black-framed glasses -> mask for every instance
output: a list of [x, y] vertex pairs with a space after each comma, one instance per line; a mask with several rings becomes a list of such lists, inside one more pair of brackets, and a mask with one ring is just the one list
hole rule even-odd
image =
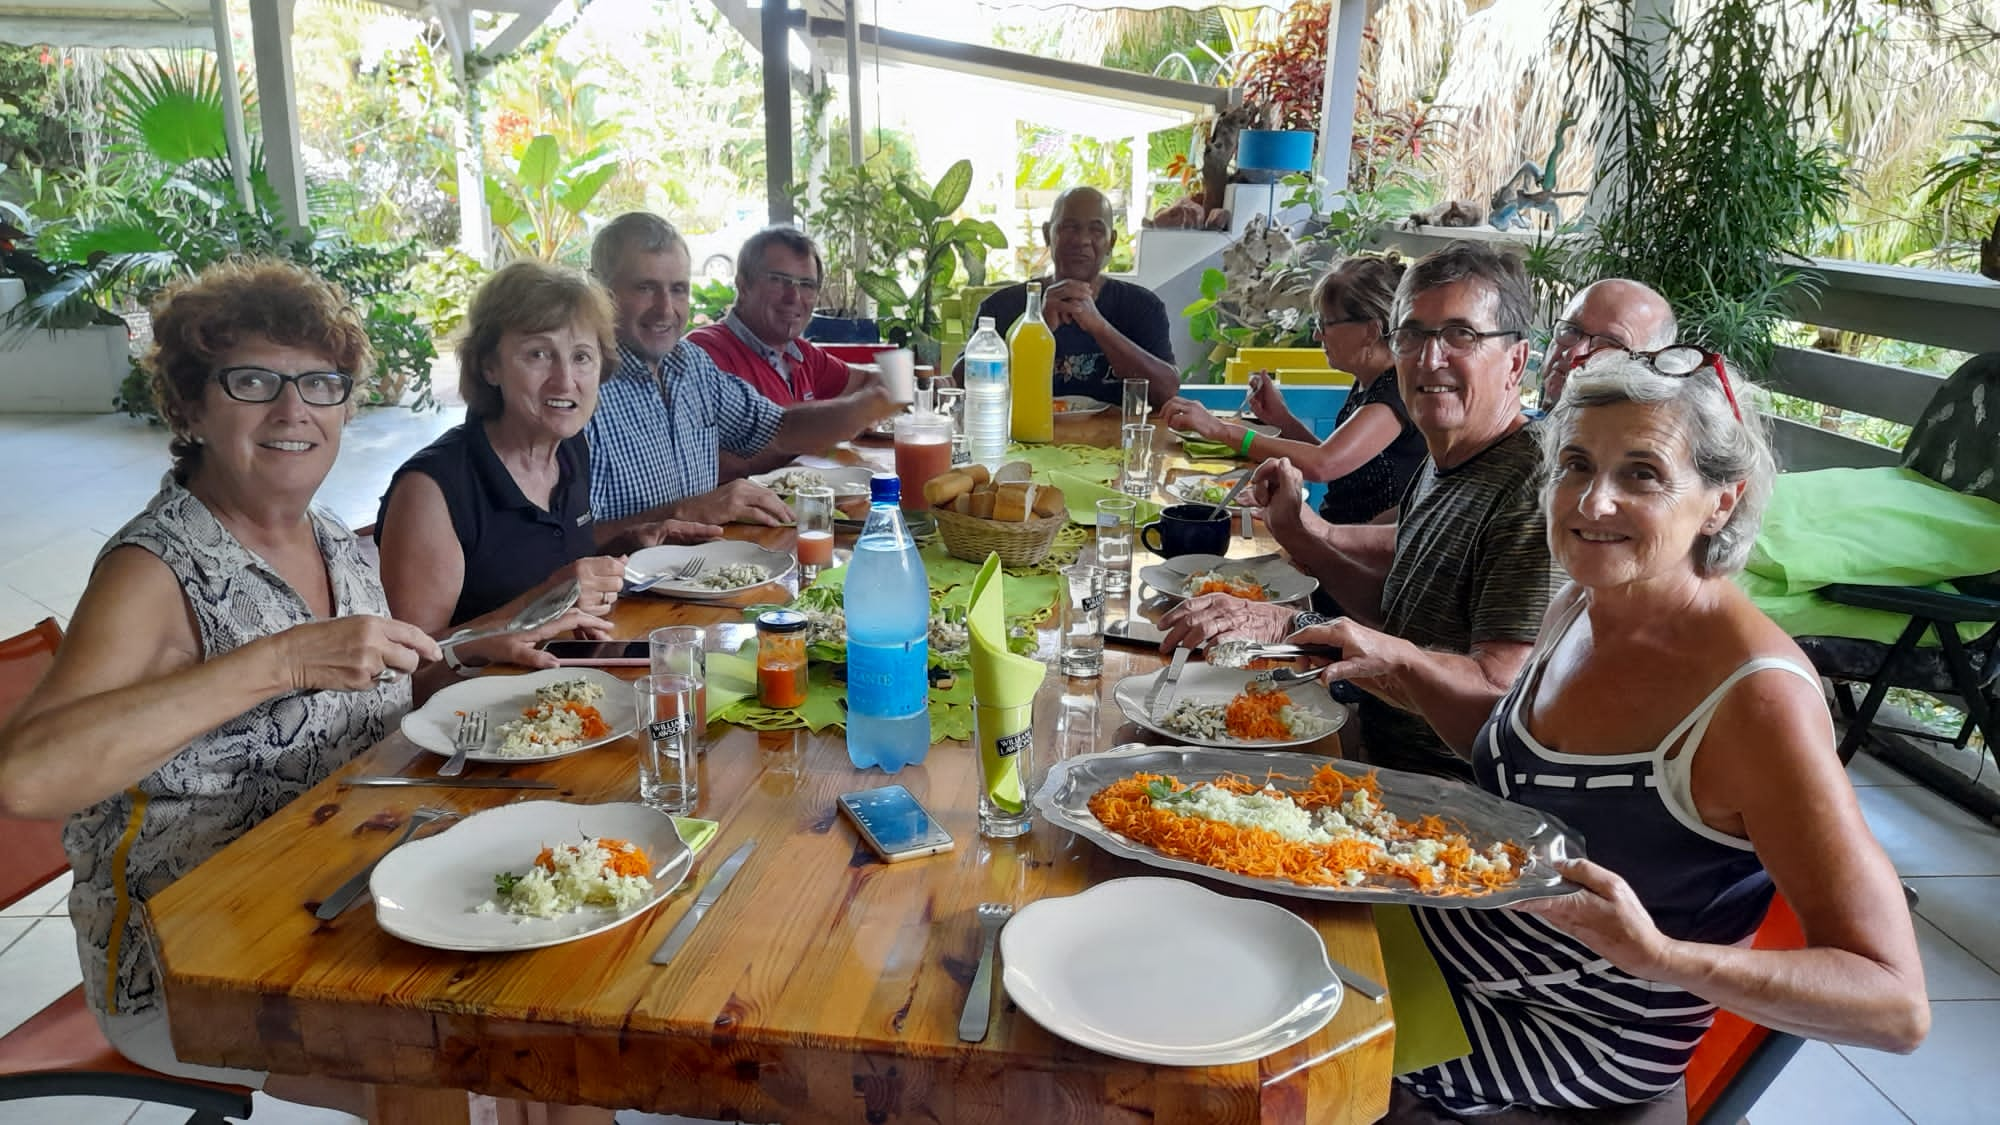
[[766, 271], [765, 280], [771, 284], [799, 292], [809, 297], [817, 297], [823, 285], [819, 279], [793, 276], [779, 271]]
[[1653, 371], [1664, 376], [1683, 378], [1696, 376], [1706, 369], [1712, 369], [1739, 423], [1743, 422], [1743, 414], [1727, 373], [1723, 357], [1717, 353], [1692, 344], [1677, 343], [1653, 352], [1637, 351], [1619, 346], [1592, 352], [1590, 358], [1605, 352], [1620, 352], [1642, 361]]
[[1519, 330], [1506, 329], [1490, 331], [1482, 331], [1463, 325], [1449, 325], [1438, 329], [1429, 329], [1406, 326], [1397, 328], [1386, 336], [1397, 355], [1410, 356], [1420, 354], [1432, 339], [1437, 339], [1446, 354], [1455, 356], [1468, 354], [1482, 345], [1485, 340], [1498, 337], [1520, 337], [1524, 334]]
[[1552, 338], [1557, 349], [1568, 350], [1587, 341], [1589, 353], [1610, 349], [1629, 350], [1629, 346], [1624, 341], [1612, 336], [1590, 333], [1570, 320], [1558, 319], [1555, 323]]
[[334, 406], [344, 404], [351, 395], [354, 379], [340, 372], [326, 371], [286, 374], [255, 366], [233, 366], [217, 372], [215, 377], [228, 397], [246, 403], [266, 403], [274, 401], [281, 395], [286, 384], [295, 384], [302, 402], [312, 406]]

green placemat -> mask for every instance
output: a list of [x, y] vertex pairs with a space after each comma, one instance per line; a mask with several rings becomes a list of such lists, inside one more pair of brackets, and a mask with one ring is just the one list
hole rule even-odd
[[672, 819], [677, 832], [691, 853], [697, 854], [714, 839], [719, 830], [719, 824], [714, 821], [675, 815]]
[[1097, 501], [1109, 499], [1129, 499], [1135, 501], [1135, 525], [1155, 521], [1160, 517], [1161, 507], [1153, 501], [1131, 497], [1119, 490], [1072, 473], [1056, 470], [1045, 474], [1047, 481], [1063, 491], [1072, 524], [1095, 528]]
[[1061, 470], [1092, 477], [1107, 469], [1114, 473], [1123, 460], [1122, 450], [1116, 447], [1103, 447], [1081, 444], [1046, 444], [1026, 445], [1015, 443], [1010, 445], [1006, 455], [1006, 461], [1025, 461], [1037, 472]]
[[[753, 640], [736, 653], [709, 653], [706, 658], [709, 719], [766, 731], [806, 728], [816, 733], [830, 728], [845, 729], [845, 684], [836, 675], [835, 663], [815, 660], [810, 663], [805, 704], [798, 708], [767, 708], [757, 701], [756, 646]], [[929, 704], [933, 741], [969, 740], [972, 729], [972, 693], [970, 672], [960, 671], [949, 686], [929, 688]]]
[[1372, 909], [1387, 977], [1386, 986], [1393, 1000], [1396, 1026], [1392, 1073], [1402, 1075], [1470, 1054], [1470, 1043], [1450, 994], [1449, 987], [1421, 935], [1408, 906], [1379, 904]]

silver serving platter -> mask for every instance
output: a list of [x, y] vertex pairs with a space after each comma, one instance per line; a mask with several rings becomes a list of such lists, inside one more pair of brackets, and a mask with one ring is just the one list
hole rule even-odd
[[[1250, 889], [1309, 899], [1355, 903], [1394, 903], [1454, 908], [1497, 908], [1568, 893], [1576, 888], [1560, 879], [1555, 862], [1584, 856], [1582, 840], [1563, 823], [1535, 809], [1510, 802], [1462, 782], [1295, 752], [1128, 745], [1055, 762], [1034, 799], [1035, 809], [1052, 824], [1076, 832], [1112, 854], [1171, 871], [1198, 875]], [[1166, 855], [1109, 830], [1089, 811], [1088, 800], [1105, 786], [1139, 772], [1173, 775], [1185, 785], [1234, 773], [1256, 781], [1275, 771], [1303, 783], [1323, 764], [1355, 776], [1377, 773], [1384, 808], [1406, 819], [1434, 812], [1462, 825], [1479, 848], [1503, 839], [1527, 850], [1529, 862], [1515, 883], [1485, 895], [1437, 895], [1418, 892], [1400, 879], [1376, 877], [1352, 887], [1320, 887], [1243, 875]]]

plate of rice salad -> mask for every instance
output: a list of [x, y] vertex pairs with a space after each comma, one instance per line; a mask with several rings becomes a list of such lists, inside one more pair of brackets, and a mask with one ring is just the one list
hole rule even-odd
[[488, 737], [484, 748], [467, 754], [468, 761], [509, 764], [553, 760], [609, 743], [632, 733], [636, 723], [627, 682], [599, 668], [566, 667], [512, 675], [479, 676], [446, 686], [420, 708], [405, 714], [400, 723], [403, 733], [424, 750], [449, 758], [461, 713], [477, 710], [488, 713]]
[[[649, 594], [685, 600], [708, 601], [728, 598], [788, 577], [795, 568], [795, 558], [790, 552], [773, 550], [748, 541], [721, 539], [698, 545], [662, 545], [634, 552], [627, 560], [628, 569], [643, 576], [668, 575], [648, 590]], [[674, 577], [689, 560], [699, 555], [705, 564], [693, 578], [685, 580]]]
[[1289, 747], [1311, 744], [1339, 730], [1347, 718], [1349, 709], [1333, 700], [1323, 684], [1316, 682], [1289, 684], [1275, 691], [1255, 681], [1256, 672], [1245, 669], [1225, 669], [1202, 663], [1186, 664], [1172, 706], [1156, 711], [1155, 687], [1165, 670], [1121, 680], [1114, 689], [1114, 699], [1129, 720], [1148, 730], [1180, 743], [1226, 748]]
[[662, 901], [686, 878], [693, 858], [668, 815], [637, 803], [583, 804], [530, 800], [477, 812], [439, 834], [396, 848], [379, 863], [369, 882], [378, 922], [387, 933], [421, 946], [465, 952], [496, 952], [535, 949], [575, 940], [626, 924]]
[[1181, 556], [1141, 568], [1139, 576], [1148, 587], [1170, 598], [1188, 598], [1207, 593], [1226, 593], [1250, 600], [1304, 605], [1319, 585], [1317, 579], [1301, 572], [1281, 558], [1235, 561], [1216, 555], [1193, 554]]
[[1129, 746], [1057, 762], [1035, 798], [1036, 809], [1054, 825], [1080, 833], [1107, 851], [1164, 869], [1201, 875], [1245, 887], [1307, 898], [1460, 907], [1498, 907], [1569, 892], [1554, 863], [1582, 855], [1582, 842], [1560, 821], [1462, 782], [1297, 753], [1263, 754], [1236, 750]]

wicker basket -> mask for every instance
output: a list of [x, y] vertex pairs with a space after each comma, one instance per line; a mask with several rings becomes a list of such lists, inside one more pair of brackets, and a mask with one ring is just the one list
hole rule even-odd
[[974, 563], [984, 563], [989, 553], [997, 553], [1004, 565], [1010, 567], [1034, 566], [1047, 557], [1060, 530], [1068, 521], [1067, 513], [1020, 522], [999, 521], [968, 516], [942, 508], [934, 508], [932, 512], [947, 552], [955, 558]]

